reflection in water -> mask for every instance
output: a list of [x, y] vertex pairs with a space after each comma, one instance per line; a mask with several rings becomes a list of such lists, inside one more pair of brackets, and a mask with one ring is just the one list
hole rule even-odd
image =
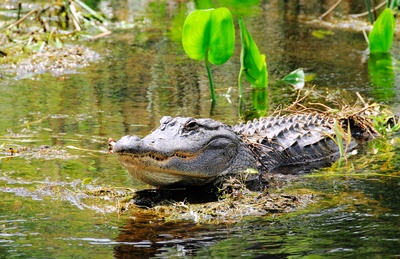
[[[310, 182], [306, 185], [314, 185], [322, 190], [332, 190], [332, 197], [345, 193], [345, 197], [351, 201], [338, 201], [343, 205], [332, 207], [332, 203], [325, 208], [317, 209], [311, 212], [285, 218], [259, 218], [242, 222], [234, 226], [229, 227], [198, 225], [188, 222], [166, 222], [160, 219], [150, 212], [142, 214], [133, 212], [131, 218], [122, 228], [116, 240], [118, 244], [114, 247], [114, 257], [119, 258], [127, 258], [146, 257], [169, 258], [173, 256], [196, 256], [202, 258], [236, 258], [241, 257], [252, 258], [269, 255], [275, 258], [286, 258], [290, 256], [309, 256], [316, 255], [335, 258], [374, 257], [388, 255], [398, 255], [400, 242], [400, 229], [396, 228], [400, 222], [398, 193], [400, 189], [399, 181], [395, 179], [388, 180], [384, 185], [374, 180], [350, 180], [346, 182], [338, 183], [337, 179], [328, 178]], [[320, 203], [330, 203], [332, 198], [327, 198]], [[363, 192], [373, 192], [364, 195]]]
[[268, 88], [264, 89], [255, 88], [253, 89], [252, 90], [252, 98], [251, 107], [242, 107], [242, 110], [244, 110], [243, 119], [245, 121], [252, 120], [255, 118], [259, 118], [267, 115], [267, 111], [269, 111], [270, 105], [270, 100], [268, 91], [269, 89]]
[[372, 90], [377, 100], [384, 102], [389, 102], [396, 96], [396, 92], [394, 91], [395, 77], [395, 71], [394, 71], [392, 58], [390, 53], [370, 53], [368, 61], [368, 68], [370, 80], [372, 84]]
[[114, 249], [114, 254], [115, 258], [145, 258], [155, 256], [165, 258], [172, 256], [186, 256], [195, 255], [197, 251], [215, 244], [218, 240], [226, 238], [228, 230], [218, 230], [218, 226], [203, 226], [190, 222], [181, 222], [177, 223], [171, 222], [166, 222], [149, 212], [148, 214], [144, 213], [133, 216], [122, 228], [120, 233], [116, 239], [120, 244], [116, 245]]

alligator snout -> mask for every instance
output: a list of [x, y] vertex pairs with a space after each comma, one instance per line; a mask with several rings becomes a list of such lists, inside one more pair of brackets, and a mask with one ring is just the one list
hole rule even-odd
[[141, 145], [142, 141], [138, 136], [130, 136], [128, 135], [123, 137], [115, 143], [114, 143], [112, 151], [115, 153], [131, 152], [135, 150], [138, 150], [140, 145]]

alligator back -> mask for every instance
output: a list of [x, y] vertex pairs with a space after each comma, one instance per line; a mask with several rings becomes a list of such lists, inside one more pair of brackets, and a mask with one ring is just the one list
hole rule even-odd
[[[280, 171], [281, 168], [289, 166], [297, 172], [330, 163], [339, 156], [339, 149], [337, 143], [335, 143], [334, 119], [325, 116], [313, 114], [300, 114], [296, 115], [269, 117], [234, 126], [233, 129], [237, 134], [241, 135], [243, 140], [258, 159], [258, 167], [259, 171]], [[353, 139], [347, 148], [349, 150], [355, 147], [357, 143]]]

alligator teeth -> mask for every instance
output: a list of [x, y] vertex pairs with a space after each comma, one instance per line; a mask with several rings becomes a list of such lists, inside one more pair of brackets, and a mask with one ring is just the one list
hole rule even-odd
[[176, 153], [173, 155], [180, 158], [184, 158], [184, 159], [188, 157], [189, 156], [180, 153]]
[[184, 159], [190, 157], [189, 155], [186, 155], [182, 153], [175, 153], [170, 156], [160, 155], [162, 154], [149, 153], [146, 153], [142, 154], [136, 154], [131, 156], [133, 157], [137, 157], [139, 158], [144, 157], [148, 157], [154, 160], [158, 161], [162, 161], [167, 160], [172, 157], [178, 157]]
[[166, 159], [166, 157], [162, 156], [160, 156], [152, 154], [147, 154], [147, 156], [153, 159], [158, 161], [162, 161]]

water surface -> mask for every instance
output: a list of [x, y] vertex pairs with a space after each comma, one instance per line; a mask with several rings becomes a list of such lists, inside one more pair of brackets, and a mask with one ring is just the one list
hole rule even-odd
[[[290, 188], [292, 192], [308, 189], [314, 190], [318, 198], [303, 211], [293, 214], [248, 218], [234, 224], [209, 225], [188, 221], [167, 222], [150, 211], [139, 209], [119, 214], [112, 202], [78, 195], [79, 191], [101, 187], [112, 187], [144, 189], [145, 185], [132, 180], [118, 163], [116, 157], [107, 153], [107, 141], [109, 137], [118, 138], [127, 134], [145, 135], [157, 126], [160, 118], [165, 115], [178, 116], [210, 117], [210, 106], [208, 81], [203, 63], [191, 60], [184, 54], [179, 38], [180, 26], [188, 12], [205, 3], [174, 1], [100, 1], [92, 7], [112, 11], [115, 21], [126, 21], [129, 29], [115, 29], [111, 36], [94, 42], [78, 42], [101, 54], [101, 59], [71, 74], [63, 76], [40, 74], [21, 80], [1, 79], [0, 84], [0, 140], [2, 158], [0, 162], [0, 258], [133, 258], [148, 257], [253, 258], [268, 254], [277, 258], [296, 257], [330, 257], [335, 258], [396, 257], [400, 256], [399, 157], [399, 137], [394, 135], [391, 146], [382, 146], [377, 140], [348, 161], [354, 166], [334, 167], [303, 176]], [[399, 45], [396, 41], [389, 57], [369, 57], [365, 52], [367, 47], [361, 32], [350, 29], [337, 29], [333, 26], [340, 16], [332, 17], [332, 28], [314, 20], [330, 6], [331, 1], [309, 1], [302, 3], [295, 1], [258, 1], [244, 12], [244, 20], [262, 53], [266, 53], [270, 77], [270, 86], [266, 114], [272, 113], [279, 105], [289, 104], [295, 100], [298, 91], [278, 81], [283, 76], [300, 67], [310, 74], [315, 74], [315, 79], [306, 85], [307, 90], [315, 86], [312, 97], [315, 102], [331, 104], [336, 100], [355, 102], [357, 91], [368, 101], [387, 105], [396, 112], [399, 108], [400, 94], [398, 72], [395, 61], [399, 56]], [[212, 68], [217, 88], [218, 99], [212, 118], [231, 124], [239, 122], [236, 82], [239, 65], [239, 44], [234, 57], [224, 65]], [[344, 14], [364, 12], [363, 5], [344, 0], [338, 11]], [[244, 103], [246, 118], [255, 116], [251, 110], [252, 90], [246, 86]], [[315, 30], [325, 30], [333, 32], [322, 39], [313, 36]], [[22, 150], [18, 156], [8, 160], [9, 148]], [[381, 59], [392, 61], [393, 66], [379, 66]], [[85, 179], [93, 179], [87, 186]]]

